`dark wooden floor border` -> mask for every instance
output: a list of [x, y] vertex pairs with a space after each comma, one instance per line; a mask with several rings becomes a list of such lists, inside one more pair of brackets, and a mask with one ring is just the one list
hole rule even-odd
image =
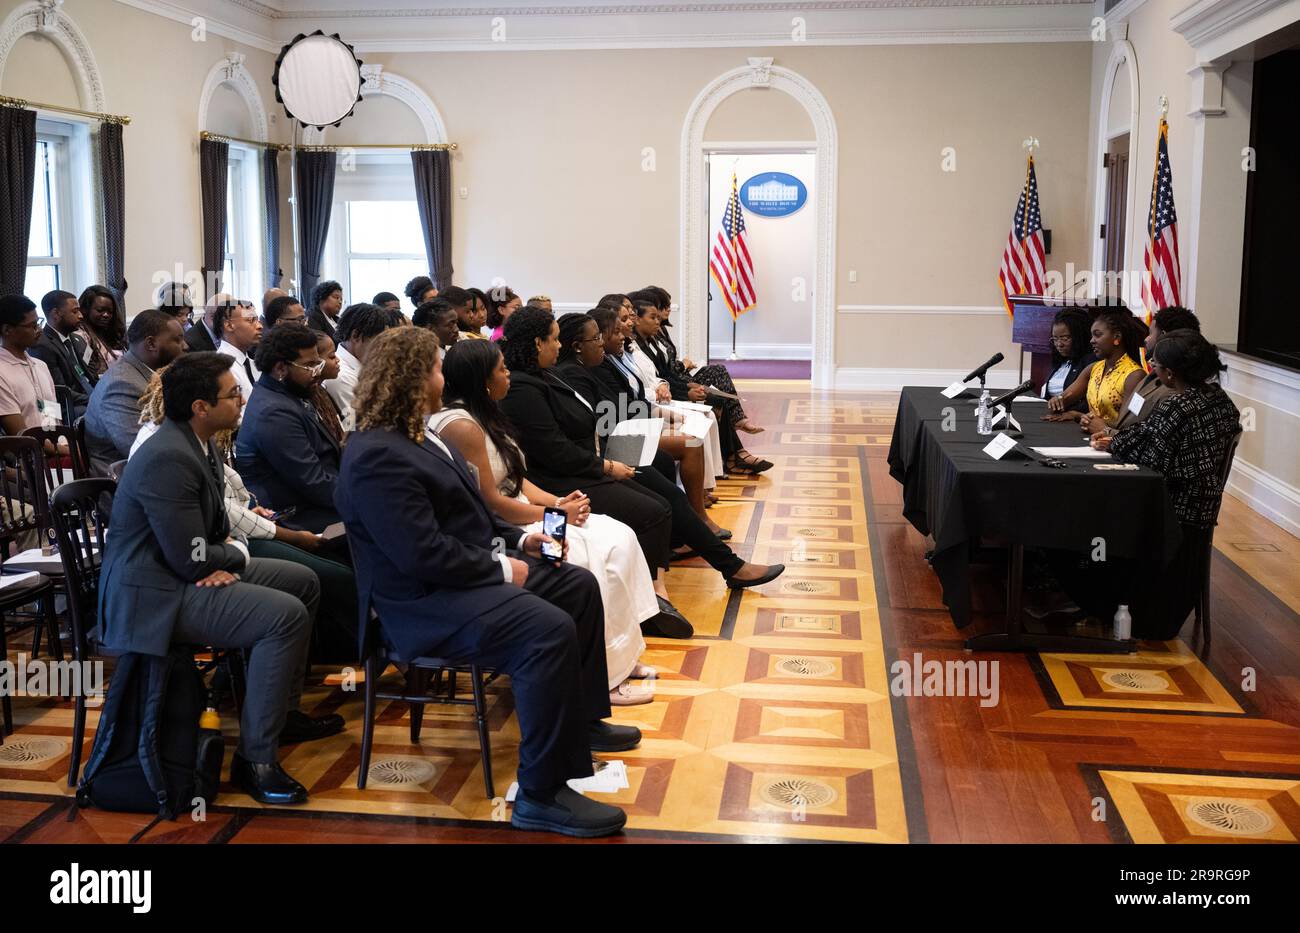
[[[915, 745], [911, 727], [907, 696], [894, 696], [890, 689], [890, 701], [909, 842], [922, 843], [930, 841]], [[876, 524], [870, 473], [865, 448], [856, 448], [867, 523], [868, 538], [886, 673], [899, 656], [883, 552]]]

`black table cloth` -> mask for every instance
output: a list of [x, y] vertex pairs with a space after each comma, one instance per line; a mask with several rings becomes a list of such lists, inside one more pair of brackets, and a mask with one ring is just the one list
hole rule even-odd
[[1158, 568], [1171, 560], [1182, 534], [1160, 474], [1145, 467], [1130, 471], [1096, 470], [1094, 464], [1112, 460], [1070, 459], [1065, 469], [1047, 467], [1021, 452], [1029, 446], [1080, 446], [1088, 443], [1077, 423], [1043, 422], [1045, 403], [1014, 403], [1011, 407], [1023, 430], [1018, 447], [996, 461], [982, 451], [992, 438], [976, 433], [974, 392], [949, 400], [935, 387], [904, 387], [902, 391], [888, 458], [890, 474], [903, 485], [903, 515], [916, 529], [935, 538], [932, 562], [954, 623], [960, 629], [971, 622], [969, 553], [981, 540], [1092, 553], [1101, 538], [1107, 559], [1134, 558]]

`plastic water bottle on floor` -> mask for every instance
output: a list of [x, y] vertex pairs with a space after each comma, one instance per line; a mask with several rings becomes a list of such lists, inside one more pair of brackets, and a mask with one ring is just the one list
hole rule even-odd
[[976, 412], [977, 416], [977, 432], [981, 435], [988, 435], [992, 433], [992, 414], [990, 406], [991, 397], [988, 390], [984, 388], [979, 399]]
[[1120, 605], [1115, 614], [1113, 622], [1113, 637], [1117, 640], [1127, 640], [1131, 638], [1131, 627], [1132, 619], [1127, 605]]

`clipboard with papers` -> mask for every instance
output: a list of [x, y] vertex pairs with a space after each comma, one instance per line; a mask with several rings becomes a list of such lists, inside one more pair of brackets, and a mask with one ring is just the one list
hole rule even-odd
[[611, 432], [605, 451], [605, 458], [635, 467], [644, 467], [652, 462], [657, 450], [664, 423], [663, 418], [642, 418], [626, 420], [618, 423]]

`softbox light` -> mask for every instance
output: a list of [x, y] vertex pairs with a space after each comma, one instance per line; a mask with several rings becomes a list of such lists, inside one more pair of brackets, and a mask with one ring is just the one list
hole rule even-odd
[[309, 35], [300, 34], [281, 50], [276, 62], [272, 80], [276, 90], [276, 98], [289, 116], [305, 126], [314, 126], [321, 129], [329, 125], [336, 126], [351, 113], [361, 97], [361, 60], [357, 59], [351, 46], [341, 40], [337, 34], [327, 35], [319, 30]]

